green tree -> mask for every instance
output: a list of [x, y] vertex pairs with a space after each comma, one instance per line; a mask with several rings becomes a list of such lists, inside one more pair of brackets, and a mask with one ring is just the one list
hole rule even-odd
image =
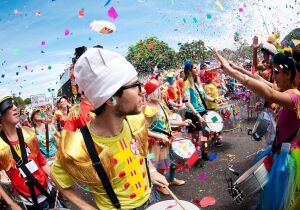
[[25, 105], [25, 103], [23, 99], [19, 96], [17, 96], [13, 95], [13, 100], [17, 103], [18, 107], [24, 107]]
[[178, 64], [178, 65], [182, 65], [186, 60], [190, 60], [195, 63], [199, 63], [204, 61], [205, 59], [210, 58], [213, 56], [213, 52], [205, 47], [205, 43], [201, 40], [195, 41], [197, 40], [190, 42], [182, 44], [180, 47], [179, 51], [176, 56]]
[[132, 64], [140, 74], [144, 75], [148, 75], [152, 73], [156, 65], [159, 71], [161, 70], [174, 68], [176, 65], [175, 55], [175, 51], [171, 48], [164, 42], [159, 40], [155, 37], [151, 37], [144, 40], [141, 40], [134, 45], [130, 46], [128, 50], [128, 53], [126, 57], [127, 60], [132, 63]]
[[24, 103], [27, 105], [31, 104], [31, 99], [30, 98], [26, 98], [25, 100], [24, 98]]

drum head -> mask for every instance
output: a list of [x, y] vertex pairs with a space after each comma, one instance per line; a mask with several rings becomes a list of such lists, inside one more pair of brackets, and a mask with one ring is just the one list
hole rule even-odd
[[[178, 203], [174, 200], [165, 200], [167, 201], [162, 201], [154, 204], [147, 208], [146, 210], [163, 210], [167, 209], [174, 210], [182, 210], [182, 209]], [[186, 201], [180, 200], [182, 204], [185, 208], [185, 209], [190, 210], [201, 210], [197, 206], [192, 203]]]
[[221, 115], [214, 111], [208, 111], [206, 115], [204, 115], [204, 118], [207, 124], [211, 131], [216, 132], [221, 132], [223, 129], [224, 123], [222, 118]]
[[172, 152], [183, 159], [189, 159], [196, 151], [196, 149], [194, 145], [191, 141], [187, 139], [183, 139], [177, 140], [175, 139], [172, 143]]
[[3, 184], [7, 185], [11, 184], [11, 182], [7, 175], [4, 171], [0, 171], [0, 183]]

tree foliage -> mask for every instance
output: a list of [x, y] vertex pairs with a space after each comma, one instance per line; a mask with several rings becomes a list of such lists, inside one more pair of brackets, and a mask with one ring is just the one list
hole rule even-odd
[[211, 50], [207, 49], [204, 42], [200, 40], [196, 41], [193, 41], [189, 43], [185, 43], [181, 45], [176, 57], [177, 57], [177, 62], [182, 65], [185, 60], [190, 60], [195, 63], [200, 63], [204, 61], [205, 59], [210, 58], [211, 58], [213, 54]]
[[159, 70], [175, 68], [176, 64], [175, 55], [175, 51], [171, 48], [164, 42], [159, 40], [155, 37], [151, 37], [144, 40], [141, 40], [136, 44], [129, 47], [128, 53], [126, 57], [128, 61], [132, 63], [139, 73], [147, 75], [153, 72], [156, 65]]
[[24, 98], [24, 103], [27, 105], [31, 104], [31, 99], [30, 98], [26, 98], [25, 100]]
[[13, 95], [13, 100], [17, 103], [18, 107], [24, 107], [25, 105], [25, 103], [23, 99], [19, 96], [17, 96]]

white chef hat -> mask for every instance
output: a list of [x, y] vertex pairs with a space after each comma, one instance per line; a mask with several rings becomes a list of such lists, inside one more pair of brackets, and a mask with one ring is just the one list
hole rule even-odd
[[78, 59], [75, 65], [74, 70], [75, 81], [79, 88], [80, 93], [84, 92], [84, 94], [93, 104], [95, 109], [99, 108], [102, 105], [111, 97], [123, 86], [129, 82], [138, 75], [134, 67], [121, 55], [115, 52], [114, 52], [99, 48], [90, 48]]

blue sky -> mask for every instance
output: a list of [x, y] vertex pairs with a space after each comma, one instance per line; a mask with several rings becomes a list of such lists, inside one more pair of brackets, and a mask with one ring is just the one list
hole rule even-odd
[[[258, 35], [262, 41], [268, 36], [267, 30], [271, 33], [275, 28], [281, 32], [282, 38], [292, 29], [300, 26], [300, 2], [296, 0], [247, 0], [243, 1], [233, 0], [218, 0], [224, 7], [223, 11], [215, 4], [216, 0], [113, 0], [105, 7], [106, 0], [0, 0], [0, 81], [0, 85], [7, 87], [15, 94], [25, 98], [35, 94], [48, 94], [48, 87], [57, 91], [59, 76], [71, 62], [75, 48], [84, 45], [88, 47], [100, 44], [106, 48], [126, 55], [129, 46], [146, 37], [155, 36], [168, 43], [170, 47], [178, 50], [178, 43], [201, 39], [208, 45], [221, 49], [225, 47], [232, 48], [236, 47], [233, 37], [236, 31], [250, 43], [254, 34]], [[94, 20], [106, 20], [111, 21], [115, 24], [117, 29], [115, 33], [107, 35], [100, 34], [89, 29], [89, 24]], [[110, 20], [106, 11], [113, 6], [120, 16], [114, 21]], [[78, 13], [83, 7], [86, 13], [83, 18], [78, 18]], [[70, 36], [63, 35], [66, 29], [70, 30]], [[37, 11], [41, 12], [40, 16], [35, 15]], [[211, 15], [211, 19], [207, 18], [207, 14]], [[266, 26], [262, 23], [264, 18]], [[20, 14], [15, 14], [16, 9]], [[40, 44], [45, 41], [45, 46]]]

